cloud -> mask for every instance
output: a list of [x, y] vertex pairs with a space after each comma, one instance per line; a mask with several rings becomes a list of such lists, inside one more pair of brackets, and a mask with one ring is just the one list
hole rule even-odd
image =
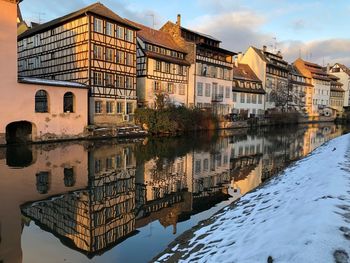
[[326, 40], [320, 40], [307, 42], [295, 41], [287, 41], [280, 43], [280, 47], [284, 56], [287, 61], [291, 62], [298, 58], [300, 53], [302, 58], [317, 63], [321, 65], [329, 63], [332, 64], [338, 62], [348, 65], [350, 65], [350, 39], [328, 39]]
[[214, 37], [222, 41], [222, 46], [233, 51], [241, 51], [243, 52], [251, 45], [260, 47], [265, 44], [269, 44], [272, 40], [273, 36], [272, 34], [258, 32], [259, 30], [265, 22], [266, 18], [250, 10], [242, 10], [222, 14], [201, 16], [192, 21], [189, 25], [189, 27], [201, 32], [212, 35]]
[[[39, 0], [33, 0], [29, 1], [23, 1], [20, 5], [23, 16], [26, 21], [31, 22], [31, 21], [38, 22], [40, 15], [40, 22], [46, 22], [83, 8], [96, 2], [97, 1], [91, 0], [76, 0], [72, 1], [56, 0], [45, 1]], [[156, 12], [152, 10], [136, 8], [130, 5], [129, 1], [123, 0], [104, 0], [103, 3], [104, 5], [112, 10], [122, 17], [139, 22], [139, 23], [143, 23], [151, 27], [153, 23], [152, 18], [150, 15], [154, 15], [155, 19], [155, 24], [160, 24], [161, 15]]]
[[304, 20], [302, 19], [296, 19], [298, 20], [294, 20], [292, 23], [292, 26], [294, 30], [298, 31], [304, 29], [306, 26], [306, 24]]

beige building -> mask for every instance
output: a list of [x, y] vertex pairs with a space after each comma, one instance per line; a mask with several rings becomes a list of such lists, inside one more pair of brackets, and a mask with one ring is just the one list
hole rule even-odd
[[339, 63], [335, 63], [334, 65], [329, 68], [329, 72], [327, 73], [330, 73], [335, 76], [339, 78], [339, 82], [343, 84], [342, 88], [344, 91], [344, 101], [343, 105], [344, 107], [348, 107], [350, 104], [349, 102], [350, 98], [350, 69], [344, 65]]
[[88, 122], [87, 109], [87, 100], [88, 90], [85, 85], [71, 82], [51, 80], [45, 81], [39, 79], [26, 77], [20, 78], [20, 82], [18, 82], [17, 71], [17, 1], [10, 1], [0, 0], [0, 31], [2, 36], [0, 40], [0, 85], [2, 90], [2, 94], [0, 98], [1, 109], [0, 128], [0, 144], [9, 143], [20, 140], [33, 141], [70, 138], [82, 134]]
[[284, 60], [282, 55], [280, 52], [274, 53], [268, 51], [265, 45], [262, 50], [255, 47], [250, 46], [244, 55], [238, 55], [238, 62], [243, 64], [247, 64], [253, 71], [258, 78], [262, 81], [263, 87], [266, 91], [265, 100], [265, 110], [284, 106], [283, 99], [281, 104], [280, 98], [286, 97], [288, 92], [288, 63]]
[[289, 65], [289, 93], [287, 99], [288, 108], [296, 111], [304, 115], [310, 115], [312, 111], [312, 91], [313, 87], [311, 83], [311, 79], [306, 77], [302, 75], [294, 65]]
[[137, 87], [138, 105], [154, 108], [156, 107], [155, 100], [157, 95], [162, 94], [166, 103], [176, 105], [188, 106], [188, 74], [190, 63], [186, 61], [186, 51], [177, 44], [169, 33], [153, 29], [130, 21], [130, 23], [134, 23], [141, 30], [137, 32]]
[[303, 60], [299, 57], [293, 64], [304, 77], [311, 79], [311, 83], [313, 87], [312, 91], [310, 92], [312, 99], [312, 103], [311, 110], [308, 116], [331, 116], [333, 111], [329, 108], [330, 104], [330, 98], [331, 80], [328, 76], [327, 72], [319, 65]]
[[32, 77], [55, 80], [73, 81], [87, 85], [90, 89], [89, 96], [89, 123], [101, 126], [117, 125], [133, 121], [133, 114], [137, 104], [136, 89], [136, 34], [137, 28], [100, 3], [96, 3], [77, 11], [27, 30], [18, 37], [18, 68], [20, 77]]
[[232, 79], [233, 57], [236, 53], [224, 49], [219, 46], [221, 41], [211, 36], [188, 29], [181, 26], [181, 18], [179, 14], [176, 23], [168, 21], [160, 30], [171, 34], [173, 38], [181, 47], [185, 49], [188, 54], [186, 58], [191, 64], [189, 71], [189, 83], [188, 100], [189, 106], [209, 109], [217, 115], [225, 115], [231, 113], [232, 109]]

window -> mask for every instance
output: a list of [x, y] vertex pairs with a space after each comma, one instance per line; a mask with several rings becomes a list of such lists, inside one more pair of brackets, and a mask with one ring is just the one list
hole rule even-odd
[[247, 95], [247, 103], [251, 103], [251, 94], [247, 94], [246, 97]]
[[173, 83], [167, 83], [167, 92], [173, 94], [171, 93], [175, 93], [175, 87]]
[[258, 96], [258, 104], [262, 104], [262, 96], [260, 93]]
[[66, 112], [74, 112], [74, 96], [72, 92], [68, 92], [64, 94], [63, 103], [64, 104], [63, 107], [63, 111]]
[[205, 95], [206, 97], [210, 97], [211, 90], [211, 86], [210, 83], [206, 83], [205, 86]]
[[106, 111], [109, 115], [110, 114], [114, 113], [114, 102], [110, 101], [107, 101], [106, 104]]
[[120, 26], [117, 26], [117, 38], [122, 39], [124, 39], [124, 28]]
[[124, 59], [125, 53], [123, 51], [117, 50], [116, 57], [116, 62], [120, 64], [124, 64], [124, 60], [126, 59]]
[[102, 59], [103, 53], [103, 48], [102, 46], [94, 45], [93, 55], [94, 59]]
[[110, 36], [114, 36], [114, 25], [112, 23], [108, 22], [106, 22], [106, 34]]
[[124, 76], [118, 75], [117, 76], [117, 84], [116, 82], [117, 88], [124, 88], [125, 86]]
[[198, 82], [197, 85], [197, 96], [203, 96], [203, 83]]
[[94, 19], [94, 31], [99, 33], [103, 33], [103, 21], [101, 19], [95, 18]]
[[123, 103], [124, 102], [117, 102], [117, 105], [116, 110], [118, 114], [119, 114], [123, 113], [124, 108]]
[[165, 63], [165, 71], [166, 73], [170, 73], [170, 63]]
[[125, 110], [127, 110], [126, 114], [130, 114], [133, 113], [133, 103], [131, 102], [127, 102], [127, 109]]
[[41, 113], [45, 113], [48, 112], [48, 96], [46, 91], [44, 90], [40, 90], [36, 92], [35, 97], [35, 112]]
[[226, 87], [225, 90], [225, 98], [230, 98], [230, 87]]
[[244, 103], [245, 103], [245, 93], [242, 93], [241, 96], [241, 101], [239, 102]]
[[232, 100], [233, 102], [237, 102], [237, 92], [233, 92], [232, 95]]
[[126, 29], [126, 41], [131, 42], [135, 41], [134, 40], [134, 35], [132, 30], [128, 29]]
[[102, 86], [103, 84], [103, 73], [99, 72], [94, 72], [93, 75], [94, 85], [97, 85]]
[[183, 84], [179, 84], [179, 95], [185, 95], [185, 85]]
[[95, 113], [102, 113], [102, 101], [95, 101]]
[[256, 94], [252, 94], [252, 103], [256, 104], [257, 102], [257, 95]]
[[106, 60], [109, 61], [114, 61], [114, 50], [110, 48], [106, 48]]
[[128, 76], [126, 78], [126, 88], [129, 89], [133, 89], [133, 78]]
[[159, 81], [154, 81], [154, 91], [159, 91], [161, 89], [161, 85]]
[[155, 68], [156, 71], [161, 71], [161, 62], [160, 61], [156, 61]]
[[134, 61], [133, 60], [133, 54], [129, 53], [126, 53], [126, 65], [132, 66]]
[[106, 73], [105, 77], [106, 85], [107, 86], [114, 86], [114, 75], [110, 73]]
[[184, 75], [184, 66], [179, 66], [179, 70], [178, 74], [180, 75]]

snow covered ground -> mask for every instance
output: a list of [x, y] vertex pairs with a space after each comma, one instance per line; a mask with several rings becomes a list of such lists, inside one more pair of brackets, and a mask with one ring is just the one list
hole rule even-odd
[[295, 262], [299, 263], [348, 262], [350, 253], [350, 134], [336, 138], [317, 149], [310, 155], [294, 164], [281, 175], [276, 177], [262, 187], [244, 196], [238, 201], [215, 215], [192, 230], [185, 233], [174, 241], [165, 252], [154, 261], [159, 262], [232, 262], [243, 263], [268, 262]]

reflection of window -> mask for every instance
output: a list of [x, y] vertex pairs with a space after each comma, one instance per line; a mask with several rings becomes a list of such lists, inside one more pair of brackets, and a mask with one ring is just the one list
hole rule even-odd
[[129, 102], [127, 104], [127, 110], [126, 114], [130, 114], [133, 113], [133, 103]]
[[195, 173], [197, 174], [201, 172], [201, 160], [196, 160], [195, 163]]
[[99, 173], [102, 169], [101, 160], [95, 160], [95, 173]]
[[123, 103], [121, 102], [117, 102], [117, 113], [120, 113], [118, 114], [123, 113], [123, 108], [124, 110]]
[[198, 82], [197, 85], [197, 96], [203, 96], [203, 83]]
[[49, 172], [40, 172], [36, 174], [36, 185], [37, 191], [41, 194], [46, 194], [48, 192], [49, 188], [50, 179], [49, 176]]
[[39, 90], [35, 95], [35, 112], [43, 113], [48, 112], [48, 96], [46, 91], [44, 90]]
[[206, 83], [205, 86], [205, 95], [206, 97], [210, 97], [211, 89], [211, 84], [210, 83]]
[[209, 167], [209, 160], [208, 159], [204, 159], [203, 164], [203, 171], [208, 171]]
[[72, 168], [64, 168], [64, 185], [67, 187], [73, 187], [75, 183], [74, 169]]
[[72, 92], [68, 92], [64, 94], [64, 112], [74, 112], [74, 96]]
[[121, 168], [122, 166], [122, 159], [121, 155], [117, 155], [115, 158], [116, 168]]
[[110, 101], [107, 101], [106, 104], [106, 111], [109, 115], [110, 114], [114, 113], [114, 102]]

